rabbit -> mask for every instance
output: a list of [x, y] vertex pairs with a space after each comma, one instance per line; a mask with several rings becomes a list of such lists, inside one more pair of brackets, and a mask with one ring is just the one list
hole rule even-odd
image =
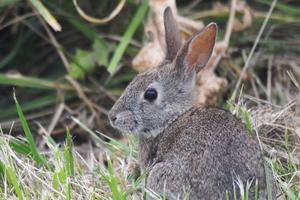
[[[177, 25], [170, 8], [166, 8], [164, 12], [164, 19], [166, 46], [166, 56], [164, 61], [158, 66], [145, 72], [138, 74], [128, 86], [109, 112], [108, 116], [112, 126], [118, 129], [124, 133], [135, 134], [139, 136], [139, 151], [142, 168], [148, 172], [145, 187], [169, 200], [182, 199], [186, 197], [191, 200], [225, 199], [228, 194], [230, 200], [234, 198], [233, 185], [236, 185], [237, 195], [240, 199], [237, 183], [240, 179], [246, 186], [247, 181], [254, 180], [252, 186], [258, 179], [259, 193], [259, 199], [267, 199], [266, 185], [263, 158], [259, 145], [255, 138], [249, 136], [246, 128], [242, 121], [229, 112], [219, 108], [195, 106], [195, 97], [196, 75], [205, 67], [211, 56], [215, 43], [217, 31], [217, 25], [213, 22], [201, 31], [191, 36], [183, 45]], [[254, 199], [254, 185], [250, 191], [250, 199]], [[147, 199], [152, 199], [151, 195], [147, 195]]]

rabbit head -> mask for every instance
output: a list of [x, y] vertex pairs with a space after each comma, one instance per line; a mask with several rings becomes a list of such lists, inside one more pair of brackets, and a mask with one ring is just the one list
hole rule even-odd
[[125, 133], [142, 134], [147, 137], [155, 137], [174, 120], [193, 105], [195, 97], [194, 90], [196, 83], [196, 75], [207, 63], [213, 51], [216, 36], [217, 28], [216, 24], [210, 24], [203, 30], [195, 34], [182, 45], [179, 31], [177, 25], [170, 8], [166, 8], [164, 12], [164, 19], [166, 46], [166, 58], [160, 65], [145, 72], [138, 74], [125, 90], [124, 92], [109, 112], [109, 118], [112, 126], [120, 130]]

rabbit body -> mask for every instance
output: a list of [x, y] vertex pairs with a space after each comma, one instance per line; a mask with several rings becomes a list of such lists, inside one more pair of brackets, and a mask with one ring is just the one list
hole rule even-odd
[[[241, 179], [245, 187], [247, 180], [253, 179], [252, 190], [257, 178], [260, 192], [260, 199], [266, 199], [263, 161], [258, 143], [254, 137], [249, 136], [243, 123], [229, 112], [216, 108], [194, 107], [195, 97], [196, 75], [205, 67], [213, 51], [217, 29], [216, 24], [210, 24], [202, 31], [194, 35], [182, 45], [179, 31], [170, 9], [166, 8], [164, 15], [166, 38], [166, 59], [159, 66], [137, 75], [129, 85], [110, 111], [109, 116], [112, 125], [123, 132], [139, 135], [140, 139], [140, 155], [143, 168], [150, 171], [146, 183], [146, 187], [161, 195], [166, 194], [167, 200], [183, 199], [186, 193], [191, 200], [225, 199], [227, 190], [231, 200], [233, 196], [233, 185], [238, 186], [234, 183]], [[254, 193], [250, 191], [250, 199], [254, 199]]]
[[[264, 170], [263, 163], [257, 141], [248, 135], [247, 131], [243, 123], [229, 112], [215, 108], [199, 108], [193, 107], [181, 116], [163, 131], [160, 135], [155, 138], [140, 137], [140, 148], [142, 164], [149, 169], [149, 175], [147, 179], [147, 186], [159, 194], [165, 194], [168, 199], [183, 199], [187, 193], [191, 200], [225, 199], [227, 190], [231, 199], [233, 199], [233, 183], [240, 178], [243, 182], [245, 187], [247, 180], [254, 180], [252, 185], [255, 185], [255, 178], [260, 183], [259, 187], [260, 191], [265, 191]], [[262, 192], [259, 197], [264, 200], [266, 195]], [[254, 193], [250, 193], [250, 199], [254, 199]], [[236, 192], [240, 192], [236, 183]]]

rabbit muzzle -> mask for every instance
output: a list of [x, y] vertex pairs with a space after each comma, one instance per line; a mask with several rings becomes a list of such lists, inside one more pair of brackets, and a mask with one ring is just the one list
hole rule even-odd
[[119, 113], [115, 113], [112, 111], [110, 111], [108, 116], [111, 124], [114, 128], [116, 128], [125, 133], [134, 133], [137, 127], [137, 122], [134, 117], [133, 113], [129, 111], [124, 111]]

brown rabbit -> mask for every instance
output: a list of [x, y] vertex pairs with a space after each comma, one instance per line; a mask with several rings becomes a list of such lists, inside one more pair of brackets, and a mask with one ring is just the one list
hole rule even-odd
[[[257, 179], [259, 184], [259, 199], [267, 199], [265, 176], [264, 173], [263, 160], [259, 146], [255, 138], [249, 136], [243, 123], [229, 112], [216, 108], [201, 108], [193, 106], [195, 98], [194, 90], [197, 73], [205, 67], [213, 51], [216, 37], [217, 27], [214, 23], [210, 24], [202, 31], [195, 34], [182, 46], [180, 34], [170, 8], [167, 8], [164, 13], [164, 19], [167, 49], [165, 61], [155, 68], [140, 74], [132, 81], [110, 111], [109, 116], [112, 125], [123, 132], [140, 135], [140, 155], [143, 168], [150, 171], [146, 181], [146, 187], [161, 195], [166, 195], [168, 200], [177, 199], [183, 199], [186, 195], [192, 200], [224, 199], [228, 190], [229, 199], [233, 199], [233, 187], [239, 178], [245, 185], [248, 180]], [[254, 199], [254, 186], [249, 194], [250, 199]]]

